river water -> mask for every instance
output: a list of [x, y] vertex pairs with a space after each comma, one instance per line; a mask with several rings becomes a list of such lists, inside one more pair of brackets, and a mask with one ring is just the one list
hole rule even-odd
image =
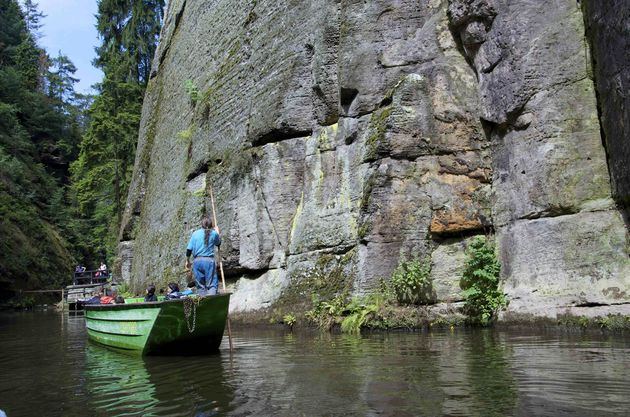
[[630, 416], [630, 337], [591, 332], [464, 330], [405, 333], [375, 333], [359, 336], [303, 331], [233, 328], [234, 353], [230, 356], [226, 334], [220, 353], [201, 357], [130, 357], [87, 342], [84, 317], [51, 312], [0, 313], [0, 407], [9, 417], [24, 416], [623, 416]]

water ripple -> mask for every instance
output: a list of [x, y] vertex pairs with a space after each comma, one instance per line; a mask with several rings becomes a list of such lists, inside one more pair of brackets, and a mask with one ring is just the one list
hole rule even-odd
[[235, 352], [230, 356], [224, 339], [221, 354], [196, 357], [135, 357], [123, 355], [86, 342], [85, 325], [83, 317], [70, 317], [53, 313], [0, 314], [0, 368], [4, 377], [0, 382], [0, 407], [10, 416], [253, 416], [511, 416], [578, 416], [582, 415], [623, 416], [630, 405], [627, 371], [630, 362], [630, 339], [626, 337], [598, 334], [567, 334], [548, 332], [502, 332], [488, 330], [420, 333], [381, 333], [357, 336], [233, 328]]

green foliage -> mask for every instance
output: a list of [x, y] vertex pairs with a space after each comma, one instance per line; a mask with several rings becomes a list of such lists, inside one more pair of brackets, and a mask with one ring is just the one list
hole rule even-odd
[[192, 80], [186, 80], [184, 84], [185, 90], [193, 105], [195, 105], [197, 102], [199, 98], [199, 91], [197, 87]]
[[122, 2], [118, 0], [100, 0], [98, 4], [97, 29], [102, 40], [102, 44], [97, 48], [96, 66], [103, 69], [106, 77], [124, 83], [128, 82], [144, 86], [149, 81], [152, 60], [154, 56], [163, 18], [165, 0], [130, 0]]
[[161, 24], [163, 0], [120, 2], [116, 0], [99, 1], [98, 27], [103, 41], [96, 64], [105, 72], [105, 79], [98, 88], [100, 95], [95, 99], [74, 92], [76, 66], [62, 53], [52, 59], [37, 43], [42, 15], [34, 1], [24, 0], [22, 11], [16, 0], [0, 0], [0, 237], [0, 299], [20, 289], [58, 287], [69, 282], [75, 262], [96, 266], [108, 252], [112, 253], [131, 174], [143, 95]]
[[352, 297], [349, 301], [347, 295], [339, 295], [330, 300], [314, 301], [314, 308], [306, 313], [306, 318], [312, 321], [321, 329], [330, 329], [336, 325], [340, 325], [342, 331], [346, 333], [358, 334], [362, 328], [368, 325], [371, 319], [375, 318], [380, 309], [388, 304], [387, 297], [379, 293], [374, 293], [363, 296]]
[[280, 310], [306, 313], [309, 310], [314, 310], [316, 305], [321, 302], [331, 303], [335, 299], [348, 293], [352, 286], [353, 279], [352, 260], [356, 252], [353, 250], [343, 255], [336, 255], [326, 254], [322, 255], [314, 266], [300, 271], [295, 271], [291, 278], [292, 282], [288, 289], [283, 293], [275, 305]]
[[73, 210], [74, 196], [68, 187], [69, 177], [68, 165], [77, 153], [81, 135], [80, 110], [76, 107], [77, 96], [74, 90], [74, 64], [62, 54], [52, 60], [36, 43], [41, 15], [34, 2], [24, 1], [25, 11], [21, 11], [16, 0], [0, 0], [0, 237], [0, 299], [10, 296], [18, 289], [58, 287], [69, 282], [75, 258], [80, 256], [79, 242], [82, 229]]
[[374, 112], [371, 117], [369, 126], [371, 132], [366, 141], [366, 149], [364, 159], [367, 162], [376, 160], [382, 144], [386, 137], [387, 123], [392, 111], [391, 106], [387, 106]]
[[393, 290], [399, 302], [405, 304], [429, 304], [434, 302], [435, 297], [430, 276], [431, 268], [430, 259], [423, 262], [418, 259], [413, 259], [409, 261], [403, 259], [392, 275], [390, 283]]
[[29, 309], [33, 308], [36, 304], [36, 300], [34, 296], [30, 295], [23, 295], [21, 294], [16, 297], [12, 299], [9, 303], [7, 303], [8, 307], [18, 310]]
[[134, 298], [135, 296], [136, 295], [131, 292], [129, 285], [126, 282], [119, 284], [116, 287], [118, 295], [121, 296], [126, 299], [127, 298]]
[[293, 327], [297, 320], [297, 318], [292, 313], [288, 313], [283, 316], [283, 321], [285, 324], [291, 328]]
[[78, 159], [72, 163], [73, 188], [76, 193], [80, 212], [90, 225], [89, 232], [86, 237], [90, 245], [99, 253], [107, 253], [111, 256], [115, 250], [115, 240], [122, 216], [127, 192], [131, 177], [144, 88], [139, 85], [111, 80], [106, 77], [100, 87], [100, 93], [89, 110], [90, 122], [80, 147]]
[[609, 314], [605, 316], [589, 317], [568, 314], [564, 315], [559, 315], [556, 323], [561, 326], [571, 329], [578, 329], [601, 328], [599, 329], [615, 332], [624, 332], [630, 329], [630, 317], [619, 314]]
[[495, 253], [495, 247], [492, 241], [484, 237], [478, 236], [473, 239], [467, 250], [467, 257], [460, 286], [466, 299], [464, 310], [474, 322], [484, 325], [489, 324], [495, 317], [496, 311], [507, 303], [505, 297], [499, 288], [500, 265]]
[[597, 317], [596, 320], [597, 324], [600, 328], [609, 330], [614, 331], [624, 331], [630, 329], [630, 316], [627, 316], [619, 314], [609, 314], [604, 317]]
[[154, 55], [163, 16], [164, 0], [135, 0], [124, 2], [113, 0], [101, 0], [98, 5], [97, 28], [104, 43], [97, 49], [98, 56], [94, 63], [105, 73], [103, 82], [98, 85], [98, 95], [88, 109], [89, 120], [87, 130], [81, 143], [78, 157], [71, 167], [73, 183], [73, 191], [76, 195], [79, 211], [86, 226], [85, 241], [95, 254], [114, 256], [116, 250], [117, 236], [121, 223], [129, 186], [131, 180], [144, 93], [150, 74], [150, 65]]
[[177, 139], [183, 142], [188, 143], [192, 139], [193, 133], [193, 129], [190, 127], [186, 129], [178, 132], [177, 135]]
[[355, 334], [359, 334], [362, 327], [366, 326], [374, 314], [378, 312], [384, 300], [383, 297], [377, 294], [371, 294], [363, 297], [353, 297], [349, 304], [346, 307], [347, 316], [341, 321], [341, 330], [346, 333]]
[[23, 9], [24, 19], [27, 27], [32, 36], [36, 38], [40, 38], [39, 29], [43, 26], [39, 21], [45, 17], [46, 17], [42, 12], [38, 10], [38, 4], [32, 0], [23, 0]]
[[431, 321], [429, 325], [432, 328], [448, 328], [452, 330], [456, 327], [464, 324], [463, 318], [456, 316], [439, 316]]
[[67, 56], [60, 53], [57, 57], [51, 60], [51, 65], [52, 69], [47, 75], [47, 93], [48, 97], [55, 99], [61, 104], [72, 98], [74, 94], [74, 84], [79, 81], [78, 79], [73, 76], [77, 69]]
[[331, 329], [335, 324], [339, 324], [342, 315], [346, 309], [345, 294], [340, 294], [329, 300], [319, 300], [317, 295], [313, 293], [313, 308], [306, 312], [306, 318], [312, 321], [321, 329]]
[[[344, 333], [359, 333], [361, 329], [367, 327], [388, 329], [386, 328], [416, 327], [426, 322], [426, 311], [419, 309], [398, 306], [398, 302], [407, 303], [427, 303], [435, 300], [430, 279], [430, 265], [428, 261], [423, 263], [416, 259], [408, 262], [403, 260], [391, 280], [381, 282], [379, 289], [374, 292], [358, 297], [348, 297], [350, 287], [346, 286], [332, 294], [319, 291], [318, 280], [313, 278], [304, 281], [311, 283], [312, 308], [306, 312], [305, 317], [320, 328], [329, 329], [338, 325]], [[333, 262], [335, 256], [321, 256], [318, 263], [322, 266]], [[333, 268], [330, 275], [326, 279], [331, 281], [337, 268]]]

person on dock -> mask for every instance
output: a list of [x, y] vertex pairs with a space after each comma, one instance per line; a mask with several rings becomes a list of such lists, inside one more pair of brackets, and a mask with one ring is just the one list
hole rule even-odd
[[[218, 227], [214, 226], [209, 217], [204, 217], [201, 222], [201, 228], [193, 232], [188, 244], [186, 254], [186, 270], [192, 269], [196, 284], [198, 294], [202, 296], [207, 294], [212, 295], [216, 294], [218, 289], [218, 278], [214, 256], [214, 247], [221, 245], [221, 240]], [[193, 257], [193, 262], [189, 261], [191, 256]]]
[[156, 288], [154, 284], [150, 284], [147, 289], [146, 292], [146, 296], [144, 297], [144, 301], [147, 302], [153, 302], [158, 301], [157, 295], [155, 294]]
[[103, 261], [95, 274], [95, 277], [106, 277], [107, 275], [107, 267], [105, 263]]

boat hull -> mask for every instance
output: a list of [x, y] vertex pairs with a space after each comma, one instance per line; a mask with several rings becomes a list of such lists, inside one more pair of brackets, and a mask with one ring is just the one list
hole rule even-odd
[[128, 352], [147, 355], [152, 354], [187, 355], [207, 353], [218, 350], [223, 336], [229, 305], [229, 293], [211, 296], [144, 303], [97, 305], [85, 305], [86, 325], [89, 339], [100, 344]]

